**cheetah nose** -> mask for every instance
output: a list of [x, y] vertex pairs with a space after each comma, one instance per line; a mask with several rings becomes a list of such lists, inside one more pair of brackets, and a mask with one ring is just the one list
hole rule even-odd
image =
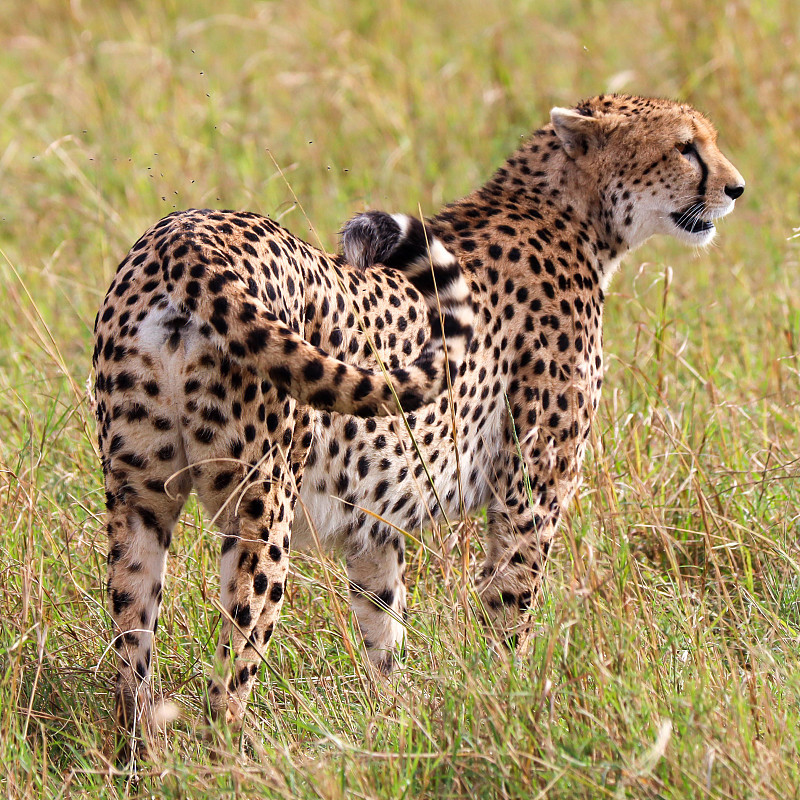
[[734, 200], [738, 198], [743, 194], [746, 185], [742, 184], [726, 185], [724, 191], [727, 196]]

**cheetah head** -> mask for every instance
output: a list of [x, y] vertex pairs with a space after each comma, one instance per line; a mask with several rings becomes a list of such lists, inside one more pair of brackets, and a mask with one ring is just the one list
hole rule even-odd
[[708, 245], [716, 234], [714, 221], [730, 213], [745, 187], [744, 179], [717, 147], [717, 133], [711, 122], [689, 105], [663, 100], [614, 95], [596, 97], [572, 109], [553, 108], [550, 121], [568, 159], [580, 172], [584, 180], [594, 184], [607, 232], [613, 232], [629, 248], [636, 247], [654, 234], [665, 233], [691, 245]]

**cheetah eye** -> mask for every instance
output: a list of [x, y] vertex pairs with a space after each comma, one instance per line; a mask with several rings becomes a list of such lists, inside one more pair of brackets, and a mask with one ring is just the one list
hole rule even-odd
[[695, 149], [692, 141], [685, 142], [679, 142], [676, 146], [676, 150], [680, 153], [685, 156], [689, 154], [694, 152]]

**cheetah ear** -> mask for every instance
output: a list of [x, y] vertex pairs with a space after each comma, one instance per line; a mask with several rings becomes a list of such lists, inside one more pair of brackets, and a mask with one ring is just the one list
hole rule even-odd
[[596, 118], [582, 115], [573, 109], [554, 107], [550, 113], [551, 123], [566, 153], [570, 158], [575, 159], [587, 155], [591, 150], [600, 146], [603, 141], [603, 131], [600, 121]]

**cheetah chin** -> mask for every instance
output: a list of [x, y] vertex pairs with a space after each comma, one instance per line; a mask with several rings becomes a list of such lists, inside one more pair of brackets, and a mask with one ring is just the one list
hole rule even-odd
[[[713, 220], [720, 219], [732, 212], [735, 204], [731, 201], [727, 208], [708, 213], [705, 203], [695, 203], [679, 212], [673, 212], [669, 215], [678, 232], [676, 237], [704, 247], [714, 239], [716, 232], [716, 227]], [[691, 238], [686, 240], [686, 235]]]

